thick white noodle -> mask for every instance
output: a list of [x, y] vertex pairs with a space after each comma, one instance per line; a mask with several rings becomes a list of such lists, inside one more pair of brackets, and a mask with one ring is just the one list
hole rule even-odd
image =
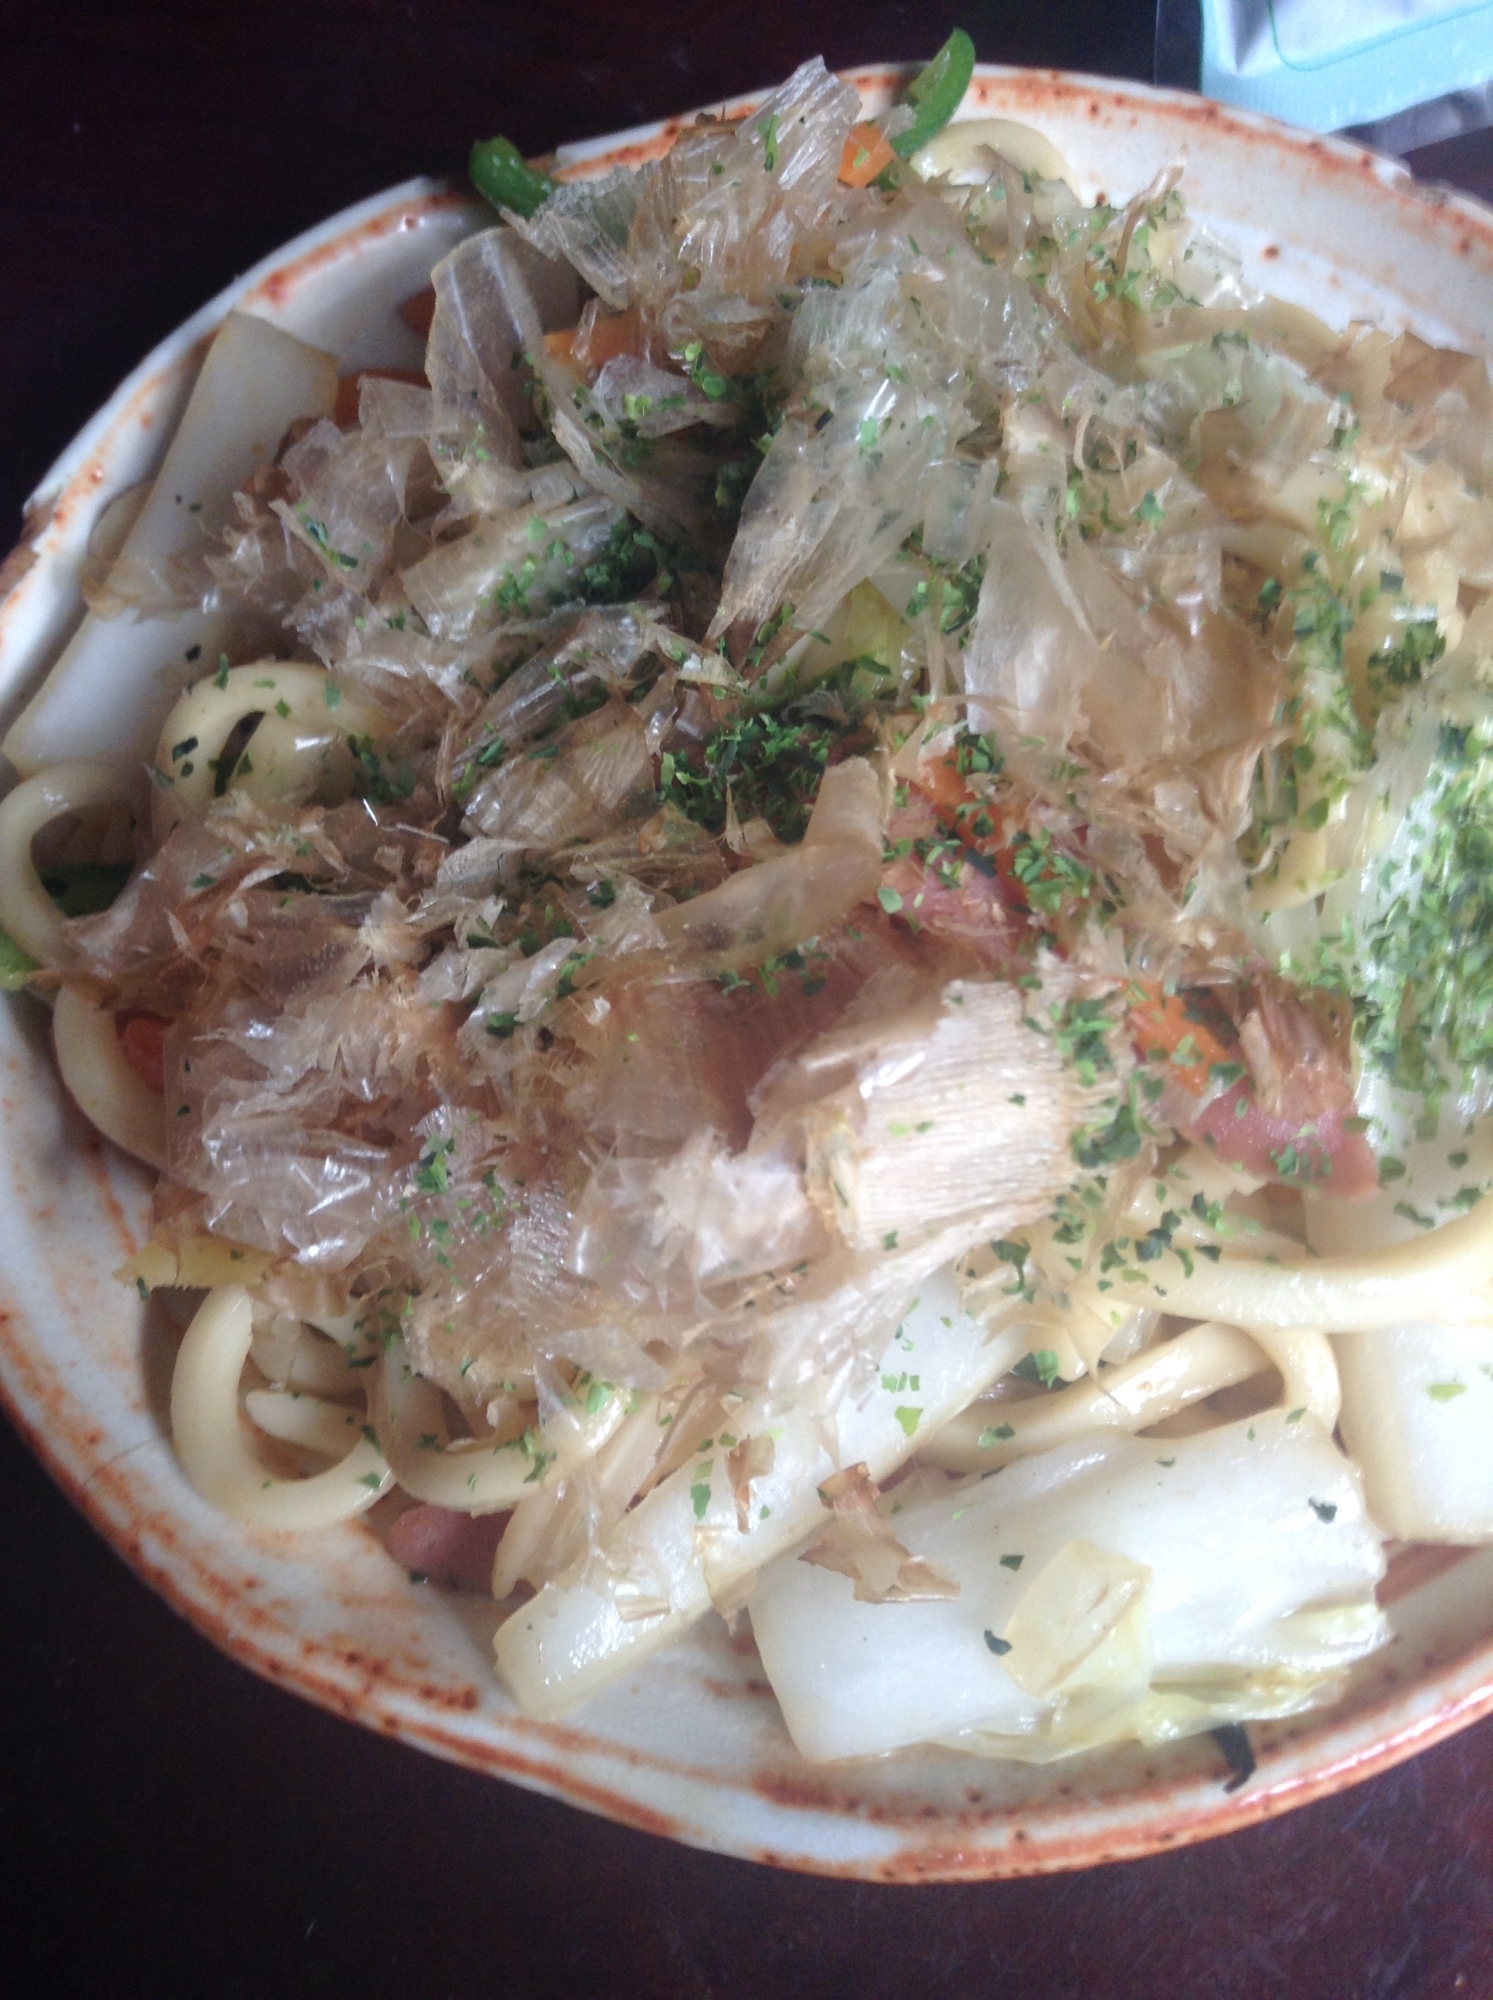
[[204, 1498], [239, 1522], [258, 1528], [290, 1530], [322, 1528], [366, 1510], [392, 1485], [393, 1476], [381, 1448], [361, 1428], [351, 1452], [327, 1470], [300, 1480], [276, 1476], [250, 1447], [239, 1408], [239, 1381], [252, 1339], [252, 1302], [243, 1287], [220, 1287], [211, 1292], [189, 1326], [177, 1358], [171, 1389], [171, 1419], [176, 1452], [191, 1483]]
[[353, 773], [345, 739], [377, 728], [377, 715], [322, 667], [270, 660], [230, 669], [194, 683], [176, 703], [164, 723], [156, 755], [157, 786], [153, 799], [154, 832], [159, 842], [181, 821], [205, 812], [218, 790], [219, 764], [226, 743], [239, 723], [256, 714], [262, 717], [232, 777], [232, 785], [267, 803], [289, 806], [305, 803], [328, 784], [345, 795]]
[[344, 1457], [361, 1435], [360, 1412], [353, 1406], [294, 1391], [261, 1389], [248, 1392], [244, 1398], [245, 1408], [257, 1428], [277, 1440], [336, 1460]]
[[113, 1013], [66, 984], [57, 992], [53, 1015], [53, 1038], [57, 1064], [65, 1086], [85, 1115], [106, 1138], [160, 1172], [167, 1167], [167, 1123], [163, 1098], [146, 1084], [126, 1060], [121, 1049]]
[[451, 1440], [440, 1391], [410, 1370], [403, 1338], [395, 1332], [388, 1344], [382, 1365], [370, 1389], [370, 1412], [377, 1435], [401, 1486], [415, 1498], [469, 1514], [487, 1514], [511, 1508], [536, 1494], [556, 1466], [563, 1472], [591, 1458], [621, 1424], [628, 1404], [625, 1393], [612, 1390], [596, 1413], [561, 1407], [548, 1413], [542, 1425], [527, 1434], [528, 1447], [518, 1438], [495, 1444], [488, 1440]]
[[1301, 1328], [1253, 1328], [1251, 1334], [1278, 1369], [1283, 1381], [1283, 1404], [1288, 1413], [1305, 1410], [1315, 1417], [1329, 1437], [1336, 1427], [1341, 1407], [1341, 1383], [1332, 1344], [1320, 1330]]
[[542, 1485], [547, 1465], [524, 1450], [518, 1439], [496, 1447], [484, 1439], [451, 1443], [440, 1391], [410, 1370], [403, 1340], [396, 1334], [391, 1340], [369, 1394], [370, 1415], [384, 1453], [401, 1487], [415, 1499], [469, 1514], [488, 1514], [511, 1508]]
[[948, 125], [914, 156], [912, 166], [924, 179], [943, 174], [956, 184], [982, 184], [992, 177], [991, 153], [997, 153], [1018, 170], [1045, 180], [1062, 182], [1075, 191], [1079, 177], [1046, 134], [1016, 120], [996, 117], [957, 120]]
[[73, 761], [54, 765], [19, 784], [0, 804], [0, 925], [23, 950], [44, 966], [64, 964], [67, 952], [65, 918], [40, 881], [31, 853], [32, 840], [45, 827], [66, 813], [129, 803], [138, 788], [130, 774], [96, 763]]
[[1371, 1332], [1411, 1321], [1437, 1319], [1452, 1325], [1486, 1321], [1493, 1278], [1493, 1202], [1490, 1198], [1466, 1214], [1408, 1242], [1348, 1256], [1257, 1259], [1225, 1256], [1216, 1263], [1197, 1258], [1191, 1275], [1169, 1272], [1145, 1288], [1136, 1287], [1130, 1302], [1145, 1301], [1186, 1317], [1221, 1321], [1266, 1335], [1273, 1329], [1315, 1329], [1326, 1333]]
[[[291, 1390], [336, 1400], [365, 1400], [367, 1364], [355, 1365], [336, 1333], [328, 1331], [334, 1323], [326, 1322], [317, 1327], [317, 1332], [303, 1331], [290, 1366], [286, 1384]], [[350, 1334], [356, 1315], [348, 1314], [346, 1320]], [[307, 1327], [318, 1325], [308, 1321]]]
[[917, 1455], [919, 1462], [962, 1473], [991, 1470], [1097, 1430], [1141, 1431], [1157, 1424], [1212, 1394], [1261, 1374], [1273, 1360], [1264, 1343], [1234, 1328], [1203, 1323], [1149, 1349], [1132, 1360], [1061, 1390], [1020, 1401], [985, 1399], [974, 1402], [942, 1428]]

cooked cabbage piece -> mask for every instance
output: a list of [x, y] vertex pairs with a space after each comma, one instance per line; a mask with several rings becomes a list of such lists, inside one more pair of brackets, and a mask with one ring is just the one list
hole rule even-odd
[[749, 1604], [753, 1634], [797, 1748], [814, 1761], [872, 1755], [935, 1737], [1004, 1756], [1039, 1760], [1133, 1735], [1154, 1742], [1244, 1716], [1287, 1713], [1331, 1698], [1345, 1669], [1388, 1635], [1373, 1590], [1385, 1567], [1378, 1535], [1366, 1516], [1358, 1473], [1309, 1416], [1278, 1409], [1195, 1436], [1169, 1439], [1097, 1437], [960, 1482], [933, 1475], [883, 1497], [883, 1511], [906, 1550], [957, 1579], [958, 1597], [937, 1601], [861, 1603], [845, 1576], [790, 1558], [770, 1566]]

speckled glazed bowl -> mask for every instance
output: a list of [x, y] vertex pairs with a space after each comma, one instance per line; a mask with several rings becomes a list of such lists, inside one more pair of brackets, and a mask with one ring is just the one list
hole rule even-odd
[[[162, 1423], [174, 1335], [166, 1322], [109, 1277], [145, 1234], [147, 1176], [96, 1138], [66, 1102], [49, 1061], [44, 1013], [24, 997], [0, 1013], [0, 1388], [13, 1419], [66, 1491], [143, 1578], [218, 1645], [255, 1670], [364, 1725], [657, 1834], [787, 1867], [891, 1881], [977, 1878], [1088, 1865], [1224, 1832], [1350, 1784], [1493, 1710], [1493, 1553], [1409, 1551], [1395, 1562], [1386, 1592], [1397, 1635], [1330, 1712], [1252, 1729], [1259, 1769], [1233, 1790], [1222, 1754], [1207, 1737], [1161, 1752], [1111, 1751], [1045, 1767], [1002, 1766], [932, 1749], [847, 1767], [808, 1767], [793, 1751], [755, 1661], [715, 1621], [559, 1726], [518, 1715], [489, 1672], [492, 1608], [413, 1585], [358, 1524], [303, 1538], [245, 1531], [215, 1514], [185, 1482]], [[1126, 197], [1183, 156], [1190, 208], [1242, 251], [1249, 278], [1341, 325], [1357, 315], [1475, 350], [1493, 327], [1493, 213], [1418, 187], [1387, 161], [1184, 96], [1055, 74], [988, 69], [977, 74], [965, 115], [1005, 114], [1041, 126], [1076, 167], [1084, 196]], [[235, 304], [338, 354], [344, 366], [415, 363], [418, 348], [394, 310], [454, 242], [488, 218], [465, 194], [420, 181], [365, 202], [298, 240], [201, 311], [150, 355], [60, 459], [31, 504], [22, 543], [0, 574], [0, 704], [12, 716], [79, 619], [78, 567], [101, 506], [157, 464], [214, 325]], [[669, 146], [677, 121], [562, 150], [557, 167], [570, 176], [653, 156]], [[869, 109], [883, 108], [903, 73], [888, 68], [853, 75]]]

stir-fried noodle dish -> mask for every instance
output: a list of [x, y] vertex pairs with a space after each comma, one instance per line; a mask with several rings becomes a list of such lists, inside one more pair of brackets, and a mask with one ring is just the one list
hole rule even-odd
[[[0, 809], [0, 902], [8, 979], [52, 1002], [60, 1073], [100, 1130], [159, 1169], [150, 1240], [120, 1275], [128, 1285], [206, 1291], [180, 1347], [170, 1403], [176, 1451], [195, 1488], [250, 1529], [310, 1531], [366, 1511], [415, 1587], [492, 1587], [499, 1679], [532, 1714], [566, 1711], [713, 1613], [750, 1632], [798, 1749], [827, 1760], [929, 1742], [1027, 1760], [1319, 1707], [1390, 1633], [1375, 1593], [1397, 1544], [1488, 1541], [1493, 1530], [1493, 574], [1493, 403], [1483, 362], [1359, 323], [1341, 332], [1244, 284], [1236, 256], [1189, 219], [1180, 169], [1121, 206], [1084, 204], [1050, 142], [1008, 121], [949, 118], [969, 75], [958, 41], [878, 120], [816, 60], [743, 118], [700, 118], [657, 161], [556, 185], [494, 141], [473, 169], [502, 212], [434, 270], [424, 374], [357, 376], [253, 317], [225, 323], [172, 448], [202, 467], [200, 524], [160, 486], [94, 550], [86, 624], [6, 743], [24, 779]], [[109, 649], [189, 617], [207, 637], [111, 716], [108, 755], [50, 762], [47, 707]], [[245, 402], [281, 397], [280, 449], [250, 473], [213, 454]]]

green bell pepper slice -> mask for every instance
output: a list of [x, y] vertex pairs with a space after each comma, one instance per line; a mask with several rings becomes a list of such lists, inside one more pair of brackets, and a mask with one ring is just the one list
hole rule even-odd
[[907, 160], [948, 124], [964, 98], [973, 74], [976, 50], [969, 36], [963, 29], [955, 29], [945, 44], [908, 87], [908, 99], [916, 114], [912, 127], [889, 140], [895, 153]]
[[530, 167], [510, 140], [501, 136], [474, 144], [469, 159], [469, 175], [478, 192], [495, 208], [505, 208], [527, 219], [532, 216], [559, 183]]

